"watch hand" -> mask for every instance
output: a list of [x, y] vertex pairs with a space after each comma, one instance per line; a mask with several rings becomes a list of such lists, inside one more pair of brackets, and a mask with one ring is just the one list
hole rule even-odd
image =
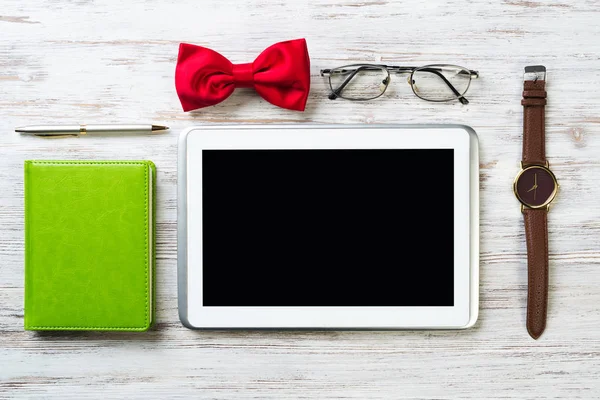
[[[526, 192], [529, 192], [533, 190], [536, 190], [538, 186], [537, 183], [537, 174], [534, 174], [534, 185]], [[534, 199], [535, 197], [535, 191], [534, 193]]]

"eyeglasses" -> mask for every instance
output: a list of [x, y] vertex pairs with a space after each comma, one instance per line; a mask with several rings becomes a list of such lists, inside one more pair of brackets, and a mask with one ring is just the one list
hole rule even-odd
[[328, 99], [333, 100], [339, 97], [347, 100], [362, 101], [375, 99], [383, 95], [390, 83], [390, 73], [397, 74], [410, 74], [407, 80], [416, 96], [424, 100], [435, 102], [444, 102], [457, 99], [463, 104], [470, 103], [464, 96], [468, 89], [473, 78], [478, 78], [478, 72], [454, 65], [435, 64], [418, 67], [407, 67], [372, 64], [354, 64], [332, 69], [324, 69], [320, 71], [321, 76], [328, 76], [331, 93]]

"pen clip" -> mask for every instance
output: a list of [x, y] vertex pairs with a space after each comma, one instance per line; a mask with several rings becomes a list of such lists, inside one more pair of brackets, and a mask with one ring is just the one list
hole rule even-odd
[[79, 134], [57, 134], [59, 135], [51, 134], [34, 134], [33, 136], [48, 138], [58, 138], [75, 137], [79, 137]]

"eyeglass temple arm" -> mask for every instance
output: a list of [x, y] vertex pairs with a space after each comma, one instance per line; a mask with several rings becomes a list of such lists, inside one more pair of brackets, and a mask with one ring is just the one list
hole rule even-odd
[[464, 105], [469, 104], [469, 102], [464, 96], [460, 94], [457, 90], [447, 79], [444, 75], [439, 72], [438, 72], [436, 68], [421, 68], [423, 69], [419, 69], [419, 71], [424, 71], [433, 73], [440, 77], [447, 85], [457, 97], [460, 102]]
[[[359, 66], [363, 70], [379, 70], [383, 68], [387, 69], [393, 72], [403, 72], [412, 71], [418, 69], [418, 67], [406, 67], [396, 66], [380, 65], [376, 67], [364, 66]], [[459, 71], [459, 74], [466, 75], [470, 75], [472, 79], [477, 79], [479, 76], [479, 72], [474, 70], [464, 70]], [[321, 76], [332, 74], [333, 69], [323, 69], [319, 71]], [[338, 73], [350, 73], [356, 70], [353, 69], [343, 69], [338, 71]], [[441, 71], [441, 68], [428, 68], [436, 71]]]
[[[381, 67], [385, 68], [393, 72], [402, 73], [419, 69], [420, 70], [424, 70], [419, 67], [411, 67], [393, 66], [381, 65]], [[457, 74], [465, 75], [469, 75], [473, 79], [478, 79], [479, 75], [478, 71], [472, 70], [461, 69]], [[440, 72], [442, 71], [442, 68], [438, 68], [428, 67], [428, 69], [433, 70]], [[330, 71], [328, 70], [323, 70], [320, 72], [326, 71]]]
[[324, 69], [320, 70], [320, 74], [321, 76], [330, 75], [334, 73], [334, 71], [338, 74], [348, 74], [356, 72], [359, 68], [360, 70], [373, 71], [378, 71], [382, 69], [383, 68], [387, 68], [385, 65], [377, 66], [362, 65], [358, 65], [357, 68], [347, 69]]
[[[469, 75], [472, 79], [476, 79], [480, 76], [479, 75], [478, 71], [472, 70], [467, 70], [463, 69], [458, 72], [458, 74], [463, 75]], [[428, 67], [426, 68], [410, 68], [413, 70], [417, 69], [422, 70], [429, 70], [441, 72], [443, 68], [438, 68]], [[398, 68], [398, 67], [391, 67], [394, 68]], [[399, 68], [403, 68], [404, 67], [400, 67]]]

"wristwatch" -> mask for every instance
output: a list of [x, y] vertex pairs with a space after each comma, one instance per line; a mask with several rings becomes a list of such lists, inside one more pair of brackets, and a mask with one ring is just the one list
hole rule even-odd
[[548, 296], [548, 240], [547, 217], [550, 203], [555, 199], [559, 186], [555, 176], [549, 168], [549, 164], [545, 155], [545, 143], [546, 67], [539, 65], [525, 67], [523, 98], [521, 102], [524, 110], [523, 123], [523, 148], [521, 168], [514, 181], [513, 188], [515, 195], [520, 202], [524, 220], [527, 249], [528, 273], [527, 319], [526, 324], [528, 332], [532, 338], [537, 339], [545, 331]]

